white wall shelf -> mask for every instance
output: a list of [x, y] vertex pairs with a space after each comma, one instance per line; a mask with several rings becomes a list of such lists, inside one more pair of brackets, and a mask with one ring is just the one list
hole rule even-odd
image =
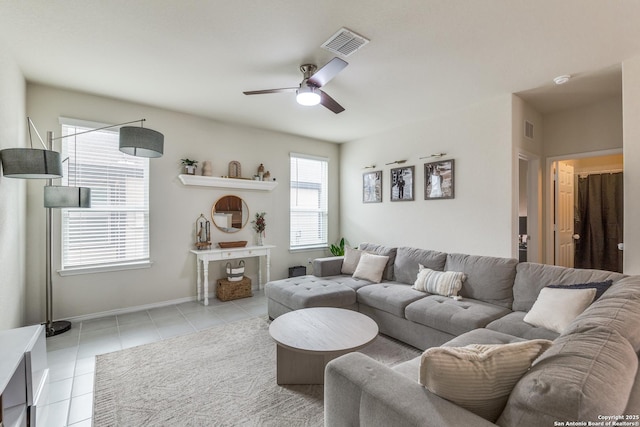
[[268, 191], [272, 191], [277, 185], [277, 181], [261, 181], [245, 179], [226, 178], [185, 174], [181, 174], [177, 176], [184, 185], [193, 186], [204, 186], [221, 188], [232, 189]]

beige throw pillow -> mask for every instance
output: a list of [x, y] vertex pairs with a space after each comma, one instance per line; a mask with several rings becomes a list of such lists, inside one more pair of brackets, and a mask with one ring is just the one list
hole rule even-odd
[[383, 273], [389, 258], [388, 256], [376, 255], [365, 252], [362, 252], [361, 256], [355, 271], [354, 270], [353, 277], [356, 278], [365, 279], [377, 283], [381, 282]]
[[574, 319], [586, 309], [593, 301], [597, 291], [595, 288], [581, 289], [562, 289], [545, 287], [540, 292], [534, 304], [531, 309], [525, 316], [523, 320], [527, 323], [538, 327], [542, 327], [556, 332], [562, 333]]
[[456, 296], [462, 287], [463, 282], [466, 278], [465, 273], [450, 271], [445, 272], [433, 270], [425, 267], [419, 263], [419, 272], [412, 288], [419, 291], [445, 296]]
[[341, 269], [341, 274], [347, 274], [352, 275], [355, 271], [360, 259], [361, 255], [363, 251], [349, 247], [345, 247], [345, 252], [343, 261]]
[[528, 370], [534, 360], [551, 346], [551, 341], [539, 339], [508, 344], [490, 345], [475, 344], [462, 347], [434, 347], [426, 350], [421, 357], [419, 382], [432, 392], [494, 423], [503, 410], [514, 386]]

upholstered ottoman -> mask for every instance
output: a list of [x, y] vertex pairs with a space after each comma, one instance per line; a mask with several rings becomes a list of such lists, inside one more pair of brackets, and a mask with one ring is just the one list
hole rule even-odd
[[268, 282], [265, 287], [265, 294], [267, 298], [269, 317], [273, 319], [288, 312], [304, 308], [317, 307], [333, 307], [357, 310], [356, 297], [356, 290], [334, 278], [321, 278], [311, 275], [306, 275]]

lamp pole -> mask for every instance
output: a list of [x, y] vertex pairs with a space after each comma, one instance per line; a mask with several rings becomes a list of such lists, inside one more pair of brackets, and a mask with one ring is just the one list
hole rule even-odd
[[[53, 298], [52, 275], [52, 208], [46, 206], [46, 278], [46, 321], [45, 328], [47, 337], [57, 335], [65, 332], [71, 329], [71, 322], [67, 321], [53, 321]], [[48, 149], [53, 151], [53, 132], [47, 131], [47, 137]], [[51, 178], [47, 180], [47, 186], [52, 186], [52, 180]]]

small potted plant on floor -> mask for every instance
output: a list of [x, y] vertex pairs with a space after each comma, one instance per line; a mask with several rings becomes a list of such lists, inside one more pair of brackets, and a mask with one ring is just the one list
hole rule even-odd
[[197, 160], [193, 160], [186, 158], [182, 159], [181, 160], [181, 161], [184, 166], [184, 167], [186, 174], [195, 175], [195, 169], [196, 171], [198, 161]]

